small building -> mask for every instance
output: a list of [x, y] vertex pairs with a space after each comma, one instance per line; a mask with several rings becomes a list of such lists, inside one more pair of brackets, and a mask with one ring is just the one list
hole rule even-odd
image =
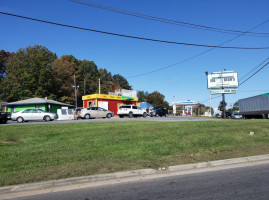
[[107, 110], [113, 111], [116, 116], [117, 114], [117, 112], [120, 105], [125, 104], [130, 104], [137, 105], [138, 99], [137, 97], [123, 96], [114, 95], [98, 94], [92, 94], [90, 95], [86, 95], [82, 97], [83, 103], [83, 108], [94, 107], [101, 107]]
[[63, 107], [68, 108], [72, 108], [75, 106], [52, 100], [41, 98], [30, 98], [32, 99], [28, 99], [14, 102], [10, 103], [2, 104], [2, 106], [6, 108], [4, 109], [8, 112], [17, 112], [26, 109], [31, 109], [35, 108], [37, 109], [41, 109], [45, 111], [50, 112], [57, 113], [57, 109], [61, 109]]

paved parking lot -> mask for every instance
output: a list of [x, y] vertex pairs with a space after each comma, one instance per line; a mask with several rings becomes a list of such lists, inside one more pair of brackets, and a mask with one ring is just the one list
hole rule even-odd
[[19, 122], [9, 120], [5, 125], [13, 125], [32, 124], [48, 124], [67, 123], [76, 123], [91, 122], [89, 123], [98, 122], [112, 122], [117, 121], [115, 122], [122, 121], [151, 121], [166, 122], [185, 121], [202, 121], [221, 120], [219, 119], [213, 118], [195, 117], [191, 117], [173, 116], [170, 116], [166, 117], [148, 117], [144, 118], [140, 117], [134, 118], [119, 118], [115, 117], [108, 119], [107, 118], [103, 119], [93, 119], [85, 120], [87, 119], [71, 120], [59, 121], [57, 120], [48, 122], [40, 121], [32, 121], [21, 123], [17, 123]]

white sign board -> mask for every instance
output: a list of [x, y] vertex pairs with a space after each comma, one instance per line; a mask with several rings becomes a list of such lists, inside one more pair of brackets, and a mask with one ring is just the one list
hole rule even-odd
[[104, 108], [104, 109], [108, 110], [108, 102], [102, 101], [98, 101], [98, 107]]
[[236, 89], [220, 89], [216, 90], [210, 90], [210, 92], [212, 95], [217, 94], [232, 94], [236, 93]]
[[228, 72], [222, 71], [224, 72], [217, 72], [210, 74], [207, 75], [208, 81], [208, 89], [228, 88], [237, 88], [238, 86], [238, 76], [237, 72]]

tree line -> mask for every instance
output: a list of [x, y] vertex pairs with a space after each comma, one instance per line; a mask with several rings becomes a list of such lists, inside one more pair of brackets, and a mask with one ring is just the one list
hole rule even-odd
[[[100, 78], [101, 82], [101, 93], [105, 94], [116, 89], [133, 89], [128, 82], [122, 75], [118, 74], [113, 75], [105, 69], [99, 68], [97, 66], [93, 61], [84, 60], [80, 60], [71, 55], [64, 55], [58, 58], [56, 54], [52, 52], [45, 47], [40, 45], [35, 45], [25, 48], [21, 48], [15, 53], [2, 50], [0, 52], [0, 101], [11, 102], [36, 97], [46, 98], [70, 104], [75, 104], [75, 98], [74, 85], [78, 86], [77, 95], [78, 105], [82, 106], [82, 95], [89, 94], [98, 93], [99, 87], [98, 79]], [[75, 74], [76, 84], [74, 81], [74, 76]]]

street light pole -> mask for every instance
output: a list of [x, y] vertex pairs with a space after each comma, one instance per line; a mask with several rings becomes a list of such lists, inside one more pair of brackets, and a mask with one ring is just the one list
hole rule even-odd
[[75, 90], [75, 105], [77, 108], [77, 91], [79, 87], [79, 86], [76, 85], [76, 78], [74, 73], [74, 85], [73, 86]]

